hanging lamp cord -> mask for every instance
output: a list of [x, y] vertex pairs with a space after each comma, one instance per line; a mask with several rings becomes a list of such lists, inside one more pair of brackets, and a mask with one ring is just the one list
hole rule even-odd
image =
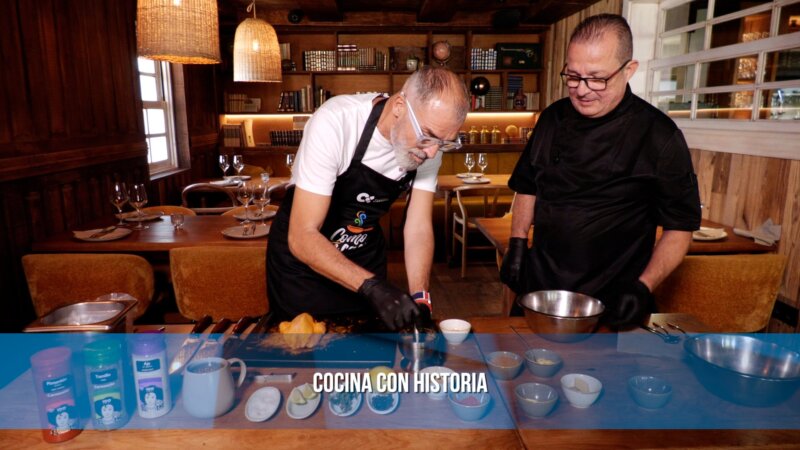
[[256, 13], [256, 2], [257, 1], [253, 0], [248, 6], [246, 10], [248, 13], [252, 10], [254, 19], [255, 18], [257, 18]]

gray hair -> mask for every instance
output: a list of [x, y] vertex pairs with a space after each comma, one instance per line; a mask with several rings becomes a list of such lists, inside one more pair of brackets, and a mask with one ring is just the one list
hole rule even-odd
[[622, 63], [631, 59], [633, 50], [632, 33], [628, 23], [622, 16], [614, 14], [599, 14], [585, 19], [576, 27], [570, 37], [569, 44], [576, 43], [593, 42], [600, 40], [606, 32], [612, 33], [617, 39], [616, 58]]
[[414, 99], [423, 104], [436, 100], [446, 100], [454, 106], [454, 112], [460, 121], [464, 121], [469, 109], [469, 95], [465, 84], [461, 78], [453, 72], [445, 68], [426, 65], [412, 74], [404, 84], [403, 89], [409, 99]]

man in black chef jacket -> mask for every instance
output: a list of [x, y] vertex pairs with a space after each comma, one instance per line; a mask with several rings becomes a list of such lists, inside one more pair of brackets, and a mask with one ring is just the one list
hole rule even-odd
[[[632, 57], [632, 40], [630, 28], [622, 16], [603, 14], [585, 19], [572, 34], [561, 76], [569, 91], [569, 96], [554, 103], [542, 112], [534, 132], [509, 181], [509, 185], [517, 194], [513, 209], [511, 239], [501, 269], [501, 279], [518, 294], [539, 290], [562, 289], [584, 293], [600, 299], [606, 306], [605, 319], [608, 324], [619, 327], [640, 323], [655, 307], [652, 290], [680, 264], [691, 242], [691, 232], [699, 228], [701, 216], [697, 184], [688, 149], [681, 132], [669, 117], [632, 93], [627, 83], [639, 65]], [[533, 245], [528, 250], [527, 235], [532, 223], [534, 227]], [[656, 227], [663, 226], [663, 237], [655, 245]]]
[[[268, 293], [271, 311], [284, 320], [303, 312], [319, 317], [376, 313], [388, 328], [397, 329], [410, 325], [418, 316], [430, 318], [430, 297], [427, 291], [433, 254], [432, 206], [442, 152], [461, 148], [458, 132], [468, 112], [468, 95], [463, 81], [449, 70], [425, 66], [410, 76], [401, 91], [389, 97], [374, 94], [340, 95], [326, 101], [307, 123], [291, 176], [297, 187], [289, 190], [272, 225], [267, 252]], [[404, 230], [404, 252], [409, 291], [401, 290], [386, 281], [386, 247], [379, 221], [398, 196], [411, 189], [406, 208]]]

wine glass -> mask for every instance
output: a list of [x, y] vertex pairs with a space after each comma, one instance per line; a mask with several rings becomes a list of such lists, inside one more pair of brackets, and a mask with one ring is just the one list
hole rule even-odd
[[270, 203], [270, 194], [268, 188], [268, 183], [258, 182], [252, 185], [252, 198], [253, 204], [257, 206], [259, 211], [256, 217], [261, 219], [261, 224], [264, 225], [265, 223], [265, 217], [264, 210], [265, 206]]
[[241, 172], [244, 168], [244, 164], [243, 160], [242, 155], [234, 155], [233, 158], [233, 162], [232, 164], [234, 169], [236, 170], [239, 181], [241, 181]]
[[253, 189], [251, 184], [245, 183], [241, 183], [236, 189], [236, 196], [238, 200], [244, 207], [244, 211], [245, 219], [242, 223], [242, 225], [249, 225], [250, 221], [248, 216], [248, 212], [247, 208], [250, 202], [253, 198]]
[[475, 165], [475, 161], [474, 154], [472, 153], [466, 153], [465, 155], [465, 159], [464, 163], [468, 170], [468, 176], [471, 176], [471, 170], [474, 166]]
[[147, 204], [148, 201], [145, 183], [135, 183], [132, 187], [129, 193], [129, 203], [136, 209], [138, 218], [136, 227], [133, 228], [139, 231], [150, 227], [143, 225], [143, 224], [141, 208]]
[[483, 177], [485, 170], [488, 165], [487, 154], [485, 153], [481, 153], [478, 155], [478, 159], [477, 164], [481, 171], [481, 177]]
[[110, 198], [111, 203], [117, 208], [118, 212], [119, 222], [116, 226], [120, 227], [125, 225], [122, 214], [122, 209], [124, 204], [128, 202], [128, 194], [126, 186], [124, 182], [115, 182], [112, 187]]
[[227, 155], [220, 154], [219, 157], [219, 161], [218, 163], [223, 173], [223, 178], [224, 180], [227, 171], [230, 167], [230, 164]]
[[293, 154], [287, 154], [286, 157], [286, 165], [291, 173], [292, 170], [295, 159], [295, 155]]

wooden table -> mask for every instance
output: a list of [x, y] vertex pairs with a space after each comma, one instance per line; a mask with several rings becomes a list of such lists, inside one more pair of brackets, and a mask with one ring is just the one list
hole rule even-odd
[[[460, 178], [455, 175], [439, 175], [437, 181], [437, 190], [443, 194], [444, 208], [444, 221], [445, 253], [447, 259], [449, 259], [451, 249], [452, 231], [451, 226], [452, 220], [451, 205], [453, 193], [453, 189], [460, 186], [468, 185], [463, 178]], [[486, 174], [485, 177], [491, 180], [491, 184], [507, 186], [511, 174]]]
[[[734, 234], [732, 228], [727, 226], [703, 219], [701, 225], [714, 228], [724, 228], [728, 236], [719, 241], [701, 241], [693, 240], [690, 245], [688, 254], [723, 254], [746, 253], [765, 253], [777, 251], [777, 246], [765, 246], [755, 243], [753, 239], [739, 236]], [[507, 249], [511, 231], [511, 216], [501, 218], [474, 218], [477, 227], [495, 247], [502, 256]], [[529, 240], [532, 240], [533, 228], [529, 232]], [[657, 232], [657, 239], [661, 234], [660, 227]]]
[[[267, 236], [250, 239], [233, 239], [225, 237], [220, 231], [237, 225], [241, 222], [232, 216], [204, 215], [202, 216], [186, 216], [183, 228], [179, 230], [174, 230], [167, 215], [158, 220], [144, 223], [150, 227], [140, 231], [135, 230], [124, 238], [111, 241], [97, 242], [87, 242], [76, 239], [71, 232], [63, 233], [32, 243], [32, 251], [42, 253], [129, 253], [142, 254], [167, 253], [171, 248], [197, 246], [238, 246], [249, 247], [266, 245]], [[109, 225], [105, 223], [96, 226]]]
[[[701, 412], [685, 409], [692, 402], [706, 404], [718, 414], [726, 414], [740, 422], [771, 415], [777, 420], [793, 420], [799, 414], [790, 401], [773, 408], [747, 408], [728, 403], [709, 394], [696, 382], [680, 357], [682, 345], [669, 345], [639, 330], [619, 334], [599, 333], [580, 343], [554, 343], [530, 332], [523, 318], [482, 317], [469, 319], [473, 326], [473, 335], [461, 345], [447, 347], [446, 365], [457, 370], [485, 372], [484, 356], [497, 349], [523, 353], [526, 345], [549, 348], [560, 353], [566, 363], [553, 378], [537, 378], [525, 369], [512, 381], [488, 380], [493, 405], [487, 416], [477, 422], [462, 422], [455, 417], [446, 401], [434, 401], [419, 393], [402, 394], [399, 408], [390, 415], [376, 415], [364, 405], [351, 417], [336, 417], [329, 410], [325, 393], [317, 411], [305, 421], [288, 418], [284, 408], [292, 387], [310, 381], [314, 369], [296, 368], [287, 369], [249, 368], [249, 372], [293, 372], [297, 374], [292, 383], [272, 383], [283, 395], [277, 414], [263, 423], [250, 423], [244, 419], [244, 404], [249, 395], [261, 386], [248, 377], [238, 394], [234, 409], [213, 421], [189, 422], [178, 392], [172, 410], [162, 419], [142, 420], [134, 413], [126, 428], [109, 432], [87, 430], [63, 446], [70, 448], [122, 448], [163, 447], [247, 448], [268, 445], [278, 448], [308, 448], [313, 445], [328, 448], [408, 448], [412, 447], [439, 448], [686, 448], [694, 447], [798, 448], [800, 440], [799, 420], [791, 430], [743, 429], [739, 430], [635, 429], [631, 426], [607, 428], [624, 413], [630, 413], [642, 420], [684, 413], [702, 427]], [[520, 383], [534, 381], [554, 386], [562, 394], [558, 381], [562, 375], [574, 371], [589, 373], [604, 382], [603, 393], [594, 406], [584, 410], [573, 408], [563, 398], [549, 417], [534, 420], [521, 415], [513, 400], [513, 388]], [[652, 411], [638, 408], [625, 393], [625, 383], [630, 373], [654, 371], [675, 384], [675, 394], [665, 409]], [[28, 399], [34, 394], [29, 372], [25, 372], [0, 391], [0, 416], [30, 415], [36, 404]], [[39, 429], [0, 429], [0, 442], [16, 442], [15, 447], [53, 448], [43, 442]], [[677, 323], [690, 332], [707, 330], [705, 326], [686, 314], [654, 315], [653, 321]], [[184, 336], [171, 333], [187, 333], [189, 325], [171, 325], [167, 327], [168, 357], [173, 355]], [[39, 426], [35, 420], [29, 427]]]

